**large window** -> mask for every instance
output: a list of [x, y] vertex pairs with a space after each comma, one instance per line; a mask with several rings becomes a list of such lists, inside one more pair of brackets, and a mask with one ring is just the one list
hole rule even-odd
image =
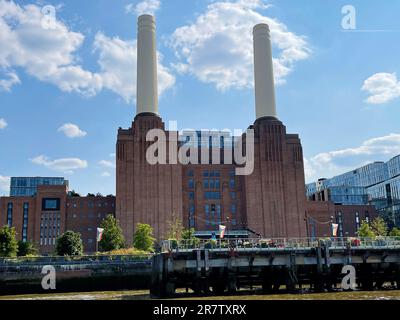
[[231, 209], [231, 211], [232, 215], [236, 215], [237, 211], [237, 209], [236, 204], [232, 204]]
[[28, 222], [29, 207], [29, 203], [24, 203], [23, 210], [23, 218], [22, 235], [22, 241], [25, 242], [27, 241]]
[[7, 225], [10, 227], [12, 227], [13, 211], [13, 203], [8, 203], [7, 210]]
[[219, 192], [205, 192], [205, 199], [208, 200], [220, 200], [221, 198], [221, 193]]
[[60, 199], [46, 198], [45, 197], [42, 201], [42, 211], [59, 211], [60, 209]]
[[209, 189], [214, 189], [215, 187], [215, 181], [211, 179], [210, 182], [209, 187], [211, 188]]

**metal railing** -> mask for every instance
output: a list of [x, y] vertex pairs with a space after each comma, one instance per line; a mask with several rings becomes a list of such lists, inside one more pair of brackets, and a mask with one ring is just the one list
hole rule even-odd
[[400, 248], [400, 237], [358, 238], [336, 238], [279, 238], [257, 239], [227, 239], [207, 240], [203, 239], [181, 240], [166, 240], [162, 242], [162, 252], [186, 251], [199, 249], [222, 250], [264, 250], [281, 250], [306, 249], [315, 248], [321, 245], [339, 249], [350, 248]]
[[100, 255], [74, 256], [67, 256], [63, 257], [57, 256], [49, 256], [45, 257], [41, 256], [37, 257], [28, 257], [6, 258], [0, 258], [0, 266], [3, 265], [63, 265], [86, 264], [97, 264], [95, 263], [104, 264], [110, 263], [109, 264], [121, 262], [137, 262], [146, 261], [152, 258], [152, 254], [147, 255]]

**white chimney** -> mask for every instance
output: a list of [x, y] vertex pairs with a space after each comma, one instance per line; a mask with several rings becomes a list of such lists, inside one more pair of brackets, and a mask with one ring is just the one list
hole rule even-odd
[[256, 110], [256, 118], [258, 119], [264, 117], [277, 117], [276, 107], [275, 90], [273, 67], [272, 50], [269, 25], [265, 24], [259, 24], [254, 27], [253, 33], [254, 45], [254, 57], [255, 79]]
[[143, 15], [138, 18], [138, 29], [137, 52], [137, 114], [148, 113], [158, 114], [158, 94], [157, 71], [156, 35], [156, 27], [155, 18], [150, 15]]

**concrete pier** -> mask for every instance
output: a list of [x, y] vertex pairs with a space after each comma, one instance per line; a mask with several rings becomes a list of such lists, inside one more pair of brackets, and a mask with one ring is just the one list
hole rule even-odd
[[191, 249], [184, 246], [169, 250], [167, 244], [163, 247], [168, 251], [153, 257], [151, 294], [156, 297], [169, 297], [179, 288], [190, 288], [198, 293], [205, 294], [213, 293], [217, 294], [232, 293], [243, 287], [261, 286], [266, 293], [277, 291], [282, 287], [289, 291], [293, 291], [304, 286], [309, 286], [317, 292], [339, 288], [343, 278], [342, 270], [344, 266], [351, 265], [356, 269], [356, 283], [358, 288], [368, 290], [381, 287], [385, 282], [395, 283], [400, 290], [400, 242], [389, 238], [380, 241], [364, 240], [356, 245], [347, 239], [325, 240], [297, 239], [282, 239], [280, 243], [265, 244], [257, 240], [238, 245], [237, 241], [226, 241], [214, 243], [211, 247], [204, 244], [198, 248]]

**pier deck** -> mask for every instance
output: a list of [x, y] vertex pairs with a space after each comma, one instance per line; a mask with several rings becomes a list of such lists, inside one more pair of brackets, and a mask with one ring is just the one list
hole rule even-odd
[[167, 241], [163, 243], [163, 253], [153, 257], [151, 294], [158, 297], [164, 297], [172, 295], [177, 288], [190, 288], [196, 292], [205, 294], [214, 293], [234, 292], [241, 287], [248, 286], [262, 286], [265, 292], [274, 292], [284, 285], [287, 290], [294, 290], [302, 286], [310, 286], [316, 291], [336, 288], [341, 283], [344, 276], [342, 272], [343, 267], [348, 265], [353, 266], [356, 272], [356, 280], [358, 288], [367, 289], [380, 288], [386, 282], [395, 283], [400, 289], [400, 240], [395, 238], [364, 239], [350, 238], [337, 238], [333, 239], [244, 239], [208, 241]]

